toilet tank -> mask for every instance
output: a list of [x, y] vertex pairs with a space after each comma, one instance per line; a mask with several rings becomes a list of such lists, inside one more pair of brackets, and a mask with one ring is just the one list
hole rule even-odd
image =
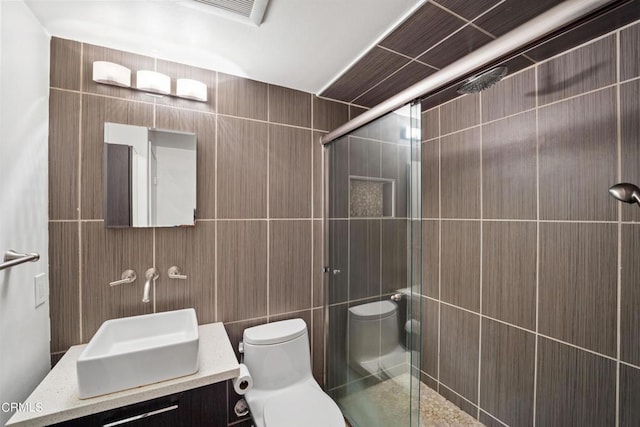
[[243, 334], [244, 352], [244, 361], [253, 379], [254, 389], [260, 389], [265, 390], [282, 388], [306, 380], [312, 376], [311, 368], [309, 342], [306, 323], [301, 319], [292, 319], [257, 326], [245, 329]]
[[358, 363], [376, 358], [391, 352], [400, 344], [400, 339], [398, 327], [398, 311], [397, 304], [391, 301], [379, 301], [351, 307], [349, 311], [349, 324], [347, 338], [350, 362]]

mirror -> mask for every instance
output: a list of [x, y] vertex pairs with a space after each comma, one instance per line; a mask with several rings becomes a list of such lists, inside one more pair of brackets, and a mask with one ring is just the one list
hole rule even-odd
[[165, 227], [194, 225], [196, 205], [196, 149], [197, 141], [194, 133], [172, 131], [113, 123], [104, 123], [104, 215], [106, 227]]

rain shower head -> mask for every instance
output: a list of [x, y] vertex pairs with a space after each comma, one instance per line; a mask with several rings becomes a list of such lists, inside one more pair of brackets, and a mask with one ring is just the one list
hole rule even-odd
[[609, 188], [609, 193], [615, 198], [620, 201], [628, 203], [638, 203], [640, 206], [640, 188], [633, 184], [629, 183], [618, 183]]
[[489, 88], [501, 80], [508, 72], [508, 68], [504, 66], [500, 66], [481, 73], [468, 79], [458, 88], [457, 92], [460, 94], [471, 94], [479, 92]]

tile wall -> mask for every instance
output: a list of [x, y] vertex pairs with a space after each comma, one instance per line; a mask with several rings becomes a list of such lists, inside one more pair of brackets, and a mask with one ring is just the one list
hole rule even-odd
[[[51, 340], [52, 361], [57, 361], [70, 346], [87, 342], [106, 319], [191, 307], [195, 307], [199, 323], [224, 322], [235, 348], [246, 326], [301, 316], [309, 326], [315, 376], [323, 382], [323, 317], [321, 193], [321, 134], [333, 129], [349, 119], [349, 105], [326, 100], [299, 91], [203, 69], [55, 37], [51, 45], [49, 177]], [[192, 227], [135, 229], [105, 229], [103, 218], [102, 157], [104, 121], [195, 132], [198, 140], [196, 225]], [[97, 84], [91, 80], [93, 60], [114, 61], [135, 71], [141, 69], [157, 70], [173, 77], [195, 78], [209, 85], [207, 104], [170, 97], [157, 98], [129, 89]], [[145, 270], [154, 265], [161, 271], [149, 304], [141, 303]], [[109, 287], [127, 269], [135, 270], [139, 278], [132, 284]], [[188, 277], [186, 281], [168, 279], [167, 270], [177, 264]], [[236, 403], [230, 391], [229, 407]], [[230, 410], [228, 422], [237, 422]]]
[[608, 195], [607, 187], [621, 181], [640, 183], [640, 71], [638, 57], [640, 22], [608, 34], [521, 71], [482, 93], [461, 97], [423, 112], [423, 380], [488, 425], [537, 426], [631, 426], [640, 424], [640, 350], [639, 329], [640, 231], [638, 206], [619, 203]]

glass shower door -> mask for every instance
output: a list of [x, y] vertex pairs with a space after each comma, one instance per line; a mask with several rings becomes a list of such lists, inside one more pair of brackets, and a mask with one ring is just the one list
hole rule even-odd
[[420, 322], [421, 262], [421, 181], [420, 106], [407, 105], [331, 143], [325, 153], [328, 163], [326, 221], [328, 255], [327, 338], [327, 390], [339, 405], [352, 426], [419, 426], [421, 326]]

